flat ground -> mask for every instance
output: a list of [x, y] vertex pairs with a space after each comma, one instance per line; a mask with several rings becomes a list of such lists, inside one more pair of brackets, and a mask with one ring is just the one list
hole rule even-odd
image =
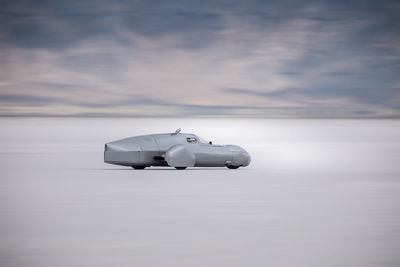
[[[0, 266], [58, 266], [130, 266], [379, 266], [400, 266], [400, 120], [273, 120], [251, 119], [16, 119], [3, 118], [0, 124]], [[224, 168], [192, 168], [182, 171], [169, 168], [152, 168], [137, 170], [103, 163], [104, 143], [125, 137], [150, 133], [171, 132], [180, 127], [185, 132], [192, 132], [217, 144], [238, 144], [247, 149], [253, 158], [250, 167], [231, 170]]]

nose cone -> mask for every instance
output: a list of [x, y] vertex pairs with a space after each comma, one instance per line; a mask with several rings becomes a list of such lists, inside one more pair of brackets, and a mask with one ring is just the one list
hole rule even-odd
[[236, 146], [230, 145], [230, 148], [233, 154], [232, 165], [237, 166], [242, 166], [244, 167], [249, 165], [251, 161], [251, 157], [248, 152], [244, 149], [238, 146]]
[[244, 156], [243, 166], [247, 166], [249, 165], [251, 161], [251, 157], [246, 150], [244, 154], [243, 158]]
[[250, 164], [251, 160], [251, 156], [249, 155], [247, 151], [243, 150], [242, 152], [239, 152], [237, 156], [238, 160], [237, 160], [240, 164], [242, 166], [248, 166]]

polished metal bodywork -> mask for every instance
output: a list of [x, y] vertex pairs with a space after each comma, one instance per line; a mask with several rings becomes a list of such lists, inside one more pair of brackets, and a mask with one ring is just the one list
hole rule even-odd
[[225, 166], [234, 169], [240, 167], [248, 166], [251, 159], [250, 155], [241, 147], [233, 145], [215, 145], [202, 141], [202, 139], [193, 134], [180, 133], [178, 129], [175, 133], [155, 134], [131, 137], [111, 142], [105, 144], [104, 161], [106, 163], [127, 166], [131, 166], [136, 169], [140, 169], [151, 166], [169, 166], [181, 169], [188, 167], [221, 167]]

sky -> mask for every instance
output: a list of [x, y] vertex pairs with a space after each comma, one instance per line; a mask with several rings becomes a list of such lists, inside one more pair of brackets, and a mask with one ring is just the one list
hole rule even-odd
[[0, 0], [0, 116], [225, 116], [276, 117], [345, 117], [400, 118], [400, 1], [395, 1], [227, 1], [223, 0], [209, 1], [150, 1], [20, 0]]

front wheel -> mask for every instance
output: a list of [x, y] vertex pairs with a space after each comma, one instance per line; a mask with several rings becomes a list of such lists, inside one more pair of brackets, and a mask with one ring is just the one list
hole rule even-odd
[[174, 167], [178, 170], [183, 170], [187, 168], [188, 167]]
[[145, 166], [130, 166], [134, 169], [144, 169], [147, 167]]
[[237, 169], [240, 167], [238, 166], [228, 165], [227, 168], [232, 169]]

